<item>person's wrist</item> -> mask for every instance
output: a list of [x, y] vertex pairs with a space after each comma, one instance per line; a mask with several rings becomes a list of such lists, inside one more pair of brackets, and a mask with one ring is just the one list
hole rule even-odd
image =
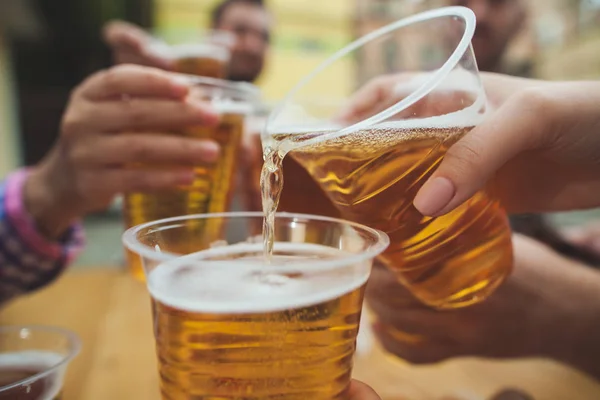
[[[597, 339], [600, 338], [600, 301], [598, 295], [600, 292], [600, 285], [598, 285], [599, 292], [596, 292], [596, 301], [588, 306], [582, 315], [576, 329], [575, 334], [571, 339], [572, 343], [572, 349], [571, 353], [566, 355], [564, 361], [578, 369], [585, 372], [600, 381], [600, 341]], [[566, 325], [563, 329], [570, 329]]]
[[577, 286], [579, 294], [575, 300], [571, 293], [565, 293], [564, 303], [558, 306], [554, 313], [556, 317], [551, 324], [546, 327], [549, 333], [550, 340], [546, 341], [542, 354], [556, 360], [572, 366], [600, 380], [600, 336], [600, 275], [594, 270], [586, 266], [578, 265], [566, 265], [565, 268], [573, 268], [580, 269], [580, 276], [572, 284], [579, 282]]
[[51, 240], [58, 240], [66, 233], [69, 228], [77, 219], [76, 208], [68, 205], [66, 200], [60, 195], [58, 186], [53, 184], [44, 167], [38, 166], [32, 169], [23, 186], [23, 197], [24, 207], [32, 218], [39, 233]]

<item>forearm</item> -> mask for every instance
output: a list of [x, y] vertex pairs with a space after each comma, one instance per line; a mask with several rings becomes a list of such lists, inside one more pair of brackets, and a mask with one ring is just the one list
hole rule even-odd
[[581, 339], [577, 353], [567, 360], [570, 364], [594, 377], [595, 379], [600, 381], [600, 311], [598, 311], [589, 322], [590, 322], [581, 337]]
[[22, 201], [26, 211], [32, 218], [37, 230], [48, 239], [52, 241], [60, 240], [68, 230], [72, 226], [77, 222], [77, 213], [73, 207], [69, 207], [65, 200], [57, 199], [54, 195], [50, 187], [61, 184], [58, 182], [52, 182], [42, 167], [35, 167], [30, 172], [25, 182], [23, 182], [22, 197]]
[[596, 270], [562, 257], [554, 261], [560, 263], [559, 268], [569, 268], [571, 274], [563, 276], [569, 289], [559, 294], [560, 303], [547, 305], [555, 310], [549, 310], [554, 316], [552, 323], [547, 326], [547, 336], [552, 339], [546, 343], [545, 354], [557, 360], [570, 365], [600, 380], [600, 273]]
[[561, 328], [568, 331], [572, 329], [572, 334], [570, 351], [561, 355], [560, 360], [590, 375], [600, 381], [600, 277], [598, 272], [590, 269], [596, 276], [592, 277], [589, 281], [581, 285], [581, 290], [589, 293], [587, 304], [581, 304], [577, 313], [573, 314], [572, 325], [568, 323]]

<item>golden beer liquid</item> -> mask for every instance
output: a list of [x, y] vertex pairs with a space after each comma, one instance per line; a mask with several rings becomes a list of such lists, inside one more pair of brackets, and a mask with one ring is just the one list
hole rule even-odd
[[[327, 216], [336, 218], [340, 218], [340, 213], [335, 207], [321, 188], [304, 168], [292, 157], [286, 157], [283, 161], [283, 169], [285, 172], [285, 189], [281, 194], [278, 211], [283, 212], [298, 213]], [[259, 151], [259, 156], [249, 167], [251, 172], [250, 179], [245, 184], [254, 186], [248, 190], [256, 195], [256, 199], [252, 199], [249, 203], [252, 211], [262, 211], [260, 204], [260, 177], [263, 164], [262, 154]], [[262, 148], [259, 135], [254, 136], [258, 143], [258, 149]]]
[[[195, 177], [193, 183], [189, 186], [166, 191], [149, 193], [130, 193], [125, 195], [123, 207], [125, 224], [127, 228], [155, 220], [185, 215], [201, 213], [217, 213], [227, 211], [231, 202], [235, 187], [235, 173], [237, 166], [239, 149], [244, 128], [244, 113], [223, 112], [218, 127], [195, 127], [176, 134], [199, 139], [211, 139], [219, 143], [221, 147], [220, 153], [217, 163], [195, 166]], [[216, 236], [222, 227], [218, 219], [214, 219], [200, 220], [193, 224], [189, 224], [189, 235], [196, 231], [199, 236], [209, 236], [212, 231]], [[145, 279], [140, 257], [127, 249], [128, 264], [132, 275], [141, 280]], [[182, 244], [181, 250], [182, 254], [187, 254], [190, 250]], [[168, 168], [168, 166], [143, 166], [143, 168]]]
[[[289, 155], [299, 162], [322, 187], [344, 218], [384, 231], [389, 235], [391, 244], [380, 258], [398, 277], [417, 298], [431, 306], [441, 308], [456, 308], [483, 301], [509, 275], [512, 268], [512, 248], [510, 231], [506, 215], [500, 204], [485, 191], [480, 192], [462, 206], [446, 215], [436, 218], [424, 217], [411, 205], [418, 191], [439, 164], [450, 146], [472, 128], [395, 129], [391, 128], [377, 128], [358, 132], [348, 136], [293, 150]], [[303, 141], [320, 133], [308, 134], [283, 134], [275, 137], [276, 141]]]
[[198, 56], [191, 56], [178, 58], [174, 64], [174, 71], [180, 73], [208, 77], [223, 79], [226, 77], [227, 67], [227, 61], [200, 55]]
[[[300, 272], [277, 278], [270, 283], [264, 283], [256, 276], [244, 272], [236, 273], [234, 269], [210, 272], [192, 264], [167, 265], [160, 266], [149, 274], [149, 288], [152, 298], [155, 333], [163, 399], [176, 400], [207, 399], [232, 400], [328, 400], [343, 399], [350, 380], [355, 341], [359, 325], [364, 288], [370, 269], [363, 265], [349, 270], [342, 268], [330, 279], [313, 280]], [[256, 244], [253, 258], [261, 260], [263, 271], [262, 244]], [[247, 267], [244, 260], [236, 260], [237, 265]], [[272, 256], [275, 263], [278, 255]]]
[[[277, 210], [281, 212], [300, 213], [305, 214], [327, 216], [340, 219], [340, 214], [327, 196], [306, 170], [292, 157], [285, 157], [283, 161], [283, 169], [285, 173], [285, 188], [282, 192]], [[243, 178], [241, 183], [247, 210], [254, 211], [262, 211], [260, 180], [263, 163], [262, 147], [260, 135], [254, 134], [251, 138], [255, 151], [245, 157], [242, 174]], [[257, 224], [251, 227], [253, 234], [257, 235], [262, 233], [262, 224]]]

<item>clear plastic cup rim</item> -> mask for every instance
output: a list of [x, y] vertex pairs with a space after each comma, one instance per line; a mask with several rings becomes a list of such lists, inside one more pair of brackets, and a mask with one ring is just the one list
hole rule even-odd
[[[65, 355], [61, 361], [43, 371], [24, 379], [15, 382], [5, 386], [0, 387], [0, 393], [4, 392], [13, 388], [25, 385], [38, 380], [46, 376], [51, 374], [64, 367], [78, 355], [81, 349], [81, 341], [77, 334], [69, 330], [61, 328], [48, 326], [36, 325], [26, 325], [22, 326], [6, 326], [0, 327], [0, 335], [7, 333], [21, 333], [22, 336], [24, 331], [28, 331], [57, 334], [67, 338], [69, 345], [69, 354]], [[0, 355], [5, 352], [0, 351]]]
[[257, 86], [247, 82], [242, 82], [230, 81], [223, 79], [179, 73], [175, 73], [181, 81], [191, 86], [205, 86], [217, 91], [218, 90], [222, 91], [222, 92], [231, 96], [240, 96], [249, 101], [258, 101], [261, 97], [261, 91]]
[[269, 132], [269, 127], [273, 125], [273, 121], [289, 103], [293, 101], [298, 92], [320, 73], [341, 58], [370, 42], [399, 29], [415, 24], [445, 17], [461, 17], [465, 23], [465, 28], [461, 39], [450, 56], [439, 69], [432, 73], [417, 89], [397, 103], [378, 113], [366, 119], [353, 124], [302, 142], [306, 146], [326, 140], [332, 140], [369, 127], [384, 121], [417, 102], [426, 96], [442, 82], [458, 64], [463, 55], [469, 50], [476, 26], [476, 16], [471, 9], [461, 6], [451, 6], [438, 8], [413, 15], [394, 22], [365, 35], [336, 52], [323, 62], [297, 83], [275, 108], [268, 118], [263, 135], [268, 137], [273, 133], [280, 132]]
[[[138, 233], [154, 226], [163, 225], [160, 230], [176, 227], [178, 222], [201, 219], [223, 218], [227, 219], [260, 218], [264, 217], [263, 212], [228, 212], [230, 213], [196, 214], [167, 218], [146, 223], [127, 229], [122, 236], [122, 242], [125, 247], [142, 257], [159, 262], [165, 262], [192, 255], [180, 255], [168, 252], [159, 252], [148, 246], [141, 244], [137, 238]], [[351, 227], [366, 233], [373, 238], [373, 244], [369, 249], [362, 252], [348, 255], [338, 259], [319, 261], [311, 260], [310, 270], [330, 269], [341, 268], [349, 264], [362, 262], [373, 259], [384, 251], [389, 245], [390, 241], [388, 235], [382, 231], [357, 223], [336, 218], [307, 214], [281, 212], [276, 214], [275, 219], [282, 218], [328, 222]]]

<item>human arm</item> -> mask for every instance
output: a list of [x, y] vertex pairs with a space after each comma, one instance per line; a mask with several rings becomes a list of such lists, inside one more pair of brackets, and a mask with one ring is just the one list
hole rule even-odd
[[[500, 358], [547, 357], [572, 365], [600, 380], [600, 344], [597, 339], [600, 334], [600, 273], [594, 270], [559, 255], [544, 245], [526, 237], [515, 234], [513, 242], [515, 254], [514, 274], [488, 299], [482, 303], [462, 309], [443, 311], [431, 309], [414, 300], [387, 269], [379, 268], [374, 270], [367, 289], [367, 300], [378, 319], [375, 329], [376, 335], [388, 351], [411, 362], [425, 364], [438, 362], [452, 357], [469, 356]], [[395, 330], [420, 336], [422, 340], [411, 341], [401, 340], [394, 336]]]
[[[194, 165], [210, 164], [218, 158], [219, 149], [216, 143], [164, 133], [191, 125], [209, 125], [217, 123], [219, 116], [207, 104], [188, 96], [189, 84], [173, 74], [141, 66], [119, 66], [96, 74], [81, 84], [73, 93], [62, 122], [58, 139], [52, 149], [39, 164], [13, 174], [4, 182], [0, 210], [2, 227], [5, 231], [0, 256], [0, 302], [41, 287], [59, 275], [80, 250], [83, 245], [83, 234], [79, 220], [88, 213], [105, 209], [117, 193], [161, 190], [191, 183]], [[167, 164], [173, 167], [161, 170], [131, 167], [144, 164]], [[2, 285], [9, 286], [3, 295]]]

